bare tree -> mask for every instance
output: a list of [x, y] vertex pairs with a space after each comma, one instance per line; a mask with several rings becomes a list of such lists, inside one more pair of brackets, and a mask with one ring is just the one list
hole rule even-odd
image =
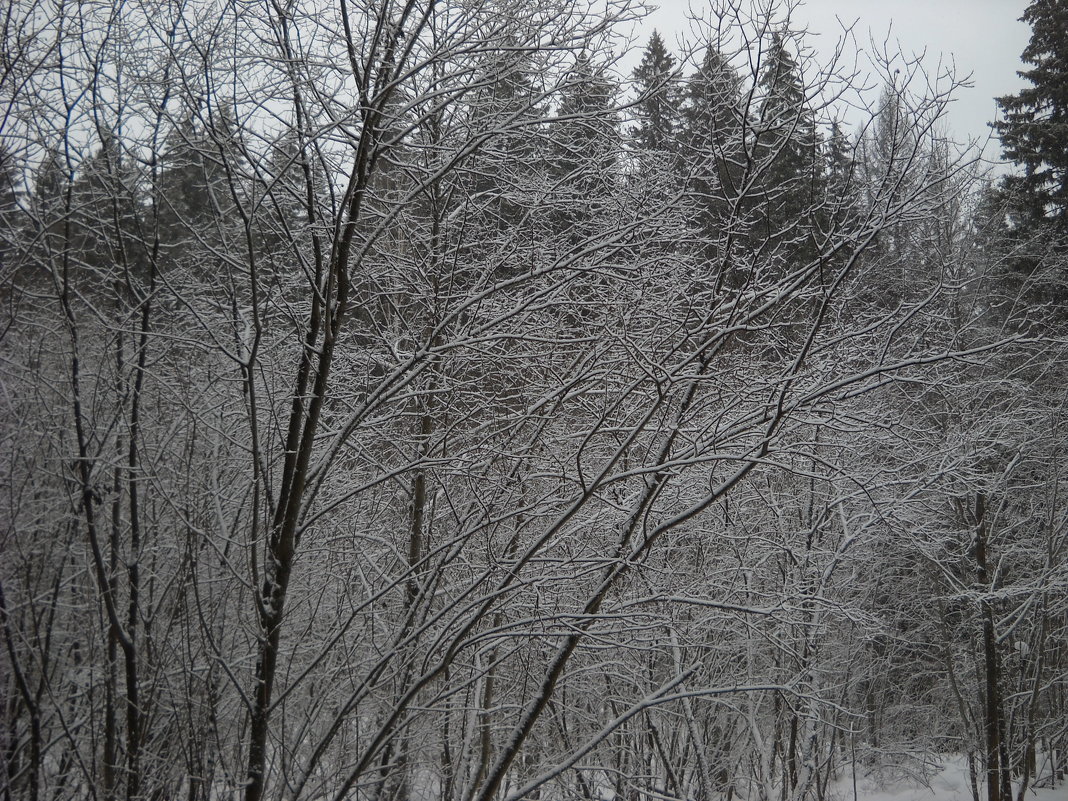
[[[862, 92], [855, 75], [813, 62], [779, 7], [714, 3], [683, 119], [717, 119], [722, 138], [661, 137], [652, 156], [627, 146], [628, 92], [613, 78], [617, 31], [642, 10], [625, 3], [391, 0], [242, 7], [205, 0], [183, 4], [87, 4], [29, 9], [6, 37], [3, 131], [21, 188], [3, 208], [7, 481], [2, 608], [7, 672], [7, 785], [30, 796], [157, 798], [516, 799], [558, 790], [594, 800], [609, 786], [618, 796], [822, 798], [844, 752], [844, 711], [885, 675], [863, 675], [851, 645], [873, 629], [874, 593], [857, 592], [846, 578], [876, 556], [889, 507], [930, 476], [888, 481], [887, 420], [898, 383], [930, 380], [932, 364], [984, 361], [1007, 337], [964, 338], [950, 323], [960, 281], [956, 199], [970, 174], [933, 129], [945, 98], [900, 91], [907, 115], [872, 106], [869, 138], [823, 147], [843, 94]], [[730, 85], [699, 92], [714, 66]], [[895, 282], [886, 277], [907, 264], [919, 278]], [[650, 162], [680, 175], [649, 175]]]

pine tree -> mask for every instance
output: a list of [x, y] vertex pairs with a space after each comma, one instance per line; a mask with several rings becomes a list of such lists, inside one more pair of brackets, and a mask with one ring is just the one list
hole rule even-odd
[[994, 124], [1002, 142], [1005, 157], [1023, 168], [1025, 174], [1006, 178], [1005, 187], [1020, 203], [1021, 224], [1025, 226], [1048, 221], [1061, 231], [1068, 231], [1068, 0], [1033, 0], [1021, 19], [1032, 26], [1032, 37], [1021, 59], [1034, 68], [1018, 73], [1032, 85], [1017, 94], [999, 98], [998, 102], [1004, 113], [1004, 119]]

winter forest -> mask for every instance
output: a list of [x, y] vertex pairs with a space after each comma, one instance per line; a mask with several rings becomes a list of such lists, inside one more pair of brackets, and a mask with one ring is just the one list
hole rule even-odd
[[947, 754], [962, 761], [974, 801], [1016, 801], [1064, 790], [1068, 764], [1068, 484], [1068, 383], [1068, 0], [1035, 0], [1026, 10], [1025, 90], [999, 100], [1003, 167], [992, 172], [942, 121], [960, 76], [879, 49], [819, 55], [792, 22], [789, 0], [704, 0], [686, 41], [631, 33], [646, 9], [631, 0], [17, 0], [0, 14], [0, 650], [2, 798], [195, 801], [844, 801], [857, 798], [857, 778], [927, 777]]

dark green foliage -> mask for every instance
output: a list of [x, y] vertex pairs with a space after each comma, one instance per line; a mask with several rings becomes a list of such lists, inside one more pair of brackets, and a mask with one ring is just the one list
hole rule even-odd
[[[860, 175], [861, 166], [858, 162], [858, 143], [845, 132], [840, 122], [832, 121], [823, 150], [824, 174], [822, 178], [822, 199], [815, 210], [814, 221], [815, 229], [813, 233], [817, 240], [823, 241], [827, 232], [844, 229], [857, 230], [863, 226], [863, 187]], [[850, 259], [851, 249], [842, 249], [833, 254], [824, 253], [823, 258], [826, 264], [844, 264]]]
[[18, 166], [14, 154], [0, 142], [0, 215], [9, 215], [14, 213], [18, 194]]
[[742, 107], [742, 85], [737, 73], [719, 50], [710, 44], [698, 69], [688, 81], [683, 116], [684, 131], [682, 136], [686, 161], [697, 175], [708, 181], [714, 181], [725, 196], [732, 197], [740, 190], [737, 185], [739, 160], [742, 149], [741, 133], [744, 126], [744, 111]]
[[138, 294], [148, 272], [147, 258], [135, 175], [128, 169], [123, 155], [115, 142], [109, 139], [80, 169], [73, 191], [81, 228], [83, 257], [87, 267], [102, 281], [114, 281], [120, 294], [127, 290]]
[[1056, 234], [1048, 225], [1033, 225], [1020, 193], [1008, 188], [1003, 183], [989, 186], [981, 195], [973, 220], [977, 245], [987, 266], [988, 283], [983, 287], [982, 306], [989, 323], [1013, 329], [1033, 331], [1036, 324], [1043, 328], [1059, 317], [1065, 294], [1063, 262], [1057, 258]]
[[1004, 118], [992, 125], [1001, 138], [1004, 156], [1022, 170], [1006, 176], [984, 201], [984, 218], [993, 241], [992, 275], [998, 300], [990, 308], [1017, 320], [1041, 318], [1048, 322], [1057, 317], [1067, 295], [1062, 252], [1068, 229], [1068, 3], [1063, 0], [1034, 0], [1021, 18], [1032, 27], [1031, 39], [1020, 58], [1033, 67], [1018, 74], [1031, 84], [1015, 95], [997, 98]]
[[811, 236], [818, 222], [813, 216], [822, 190], [823, 168], [820, 137], [805, 92], [798, 65], [781, 34], [775, 33], [772, 39], [759, 80], [762, 97], [756, 128], [756, 139], [753, 149], [757, 166], [758, 207], [754, 222], [757, 231], [771, 243], [784, 246], [784, 255], [791, 263], [802, 263], [811, 259], [817, 250]]
[[654, 29], [640, 63], [633, 73], [638, 95], [635, 111], [637, 125], [633, 133], [634, 146], [642, 151], [663, 152], [673, 148], [680, 126], [680, 93], [675, 59], [668, 51], [658, 32]]
[[55, 149], [45, 152], [34, 174], [32, 198], [33, 216], [36, 223], [46, 230], [57, 227], [65, 200], [67, 187], [71, 180], [70, 171], [67, 166], [64, 154]]
[[[872, 123], [858, 142], [859, 205], [866, 215], [880, 214], [909, 195], [917, 192], [932, 172], [940, 169], [940, 160], [930, 139], [919, 135], [921, 124], [903, 90], [891, 80], [882, 90]], [[937, 278], [937, 270], [925, 263], [928, 250], [926, 220], [913, 219], [883, 226], [865, 256], [879, 269], [872, 269], [857, 289], [859, 301], [871, 311], [881, 313], [899, 306], [909, 298], [915, 299], [929, 290], [929, 282]]]
[[314, 222], [317, 203], [326, 200], [330, 195], [320, 166], [303, 151], [300, 139], [294, 132], [286, 132], [271, 144], [264, 162], [259, 191], [268, 209], [265, 215], [268, 219], [267, 229], [258, 236], [265, 251], [281, 258], [299, 242], [304, 245], [308, 227]]
[[993, 125], [1002, 140], [1005, 157], [1023, 168], [1024, 174], [1006, 178], [1005, 188], [1015, 200], [1015, 224], [1026, 225], [1050, 222], [1062, 231], [1068, 231], [1068, 2], [1064, 0], [1034, 0], [1021, 19], [1032, 26], [1032, 37], [1021, 58], [1033, 68], [1018, 73], [1031, 84], [1018, 93], [997, 99], [1005, 118]]
[[811, 154], [815, 136], [813, 120], [796, 60], [787, 47], [783, 35], [776, 33], [772, 38], [759, 79], [762, 96], [759, 112], [758, 133], [762, 139], [762, 146], [776, 152], [775, 162], [782, 170], [798, 169], [811, 163]]
[[541, 147], [537, 136], [544, 110], [535, 81], [531, 53], [518, 48], [513, 50], [501, 48], [489, 54], [477, 70], [474, 89], [467, 97], [467, 127], [471, 130], [492, 130], [502, 134], [485, 140], [474, 155], [466, 160], [461, 174], [466, 194], [486, 227], [504, 237], [528, 215], [533, 199], [528, 189], [537, 177], [537, 155]]
[[9, 256], [13, 250], [17, 224], [17, 205], [19, 194], [19, 170], [15, 156], [7, 146], [0, 142], [0, 281], [5, 281], [9, 278], [10, 260]]
[[612, 196], [618, 175], [620, 143], [619, 120], [615, 110], [617, 86], [602, 70], [594, 66], [586, 53], [580, 53], [562, 92], [557, 114], [558, 120], [550, 130], [552, 149], [549, 171], [553, 185], [553, 194], [568, 207], [559, 216], [565, 230], [575, 224], [587, 222], [595, 216], [597, 204]]
[[241, 165], [241, 148], [231, 122], [222, 115], [206, 122], [191, 117], [172, 131], [168, 139], [160, 182], [159, 216], [162, 240], [172, 246], [169, 253], [176, 259], [190, 258], [197, 263], [203, 262], [203, 248], [217, 247], [225, 236], [219, 222], [233, 220], [233, 168]]
[[859, 214], [859, 190], [856, 172], [857, 168], [853, 143], [843, 129], [839, 121], [832, 123], [826, 146], [826, 208], [827, 222], [831, 223], [848, 220]]
[[[744, 136], [745, 124], [741, 81], [732, 65], [714, 45], [709, 45], [698, 68], [687, 83], [682, 118], [681, 151], [691, 210], [692, 224], [699, 239], [698, 252], [709, 264], [721, 261], [730, 237], [738, 233], [730, 223], [737, 214], [745, 170]], [[716, 282], [740, 283], [741, 277], [733, 276], [716, 276]]]
[[[47, 153], [38, 169], [32, 200], [35, 222], [40, 228], [38, 242], [56, 270], [55, 280], [93, 302], [138, 296], [148, 272], [148, 257], [137, 182], [116, 142], [109, 138], [90, 156], [72, 169], [68, 168], [66, 155], [56, 152]], [[30, 280], [36, 284], [39, 276]]]
[[574, 181], [574, 188], [580, 193], [602, 186], [611, 186], [618, 155], [618, 117], [614, 110], [617, 87], [602, 71], [594, 67], [587, 55], [583, 52], [578, 58], [563, 92], [558, 110], [559, 121], [553, 136], [554, 149], [553, 168], [555, 175], [568, 182]]

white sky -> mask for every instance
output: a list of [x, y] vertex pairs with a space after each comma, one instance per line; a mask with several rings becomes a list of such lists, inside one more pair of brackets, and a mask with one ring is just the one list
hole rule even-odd
[[[936, 72], [940, 60], [954, 64], [959, 78], [970, 74], [973, 88], [959, 89], [948, 114], [948, 127], [955, 140], [986, 139], [990, 132], [987, 124], [995, 118], [997, 108], [993, 98], [1017, 92], [1025, 83], [1015, 73], [1024, 67], [1018, 58], [1031, 36], [1029, 26], [1018, 21], [1030, 0], [803, 0], [792, 14], [792, 28], [806, 28], [813, 37], [809, 42], [821, 56], [830, 55], [845, 26], [857, 23], [853, 33], [862, 46], [868, 46], [871, 37], [880, 44], [889, 37], [888, 46], [906, 53], [925, 54], [924, 63], [930, 72]], [[660, 7], [647, 18], [635, 46], [643, 49], [653, 28], [659, 30], [670, 48], [679, 34], [688, 30], [687, 13], [691, 0], [651, 0]], [[986, 148], [986, 156], [997, 159], [1001, 148], [996, 141]], [[702, 0], [693, 0], [694, 9], [703, 8]]]

